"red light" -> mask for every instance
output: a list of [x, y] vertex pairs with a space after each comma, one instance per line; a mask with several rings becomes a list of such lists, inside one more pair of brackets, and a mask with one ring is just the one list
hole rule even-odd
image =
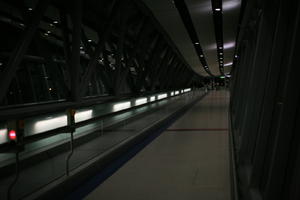
[[9, 139], [12, 140], [16, 140], [17, 138], [16, 131], [14, 130], [10, 130], [9, 133]]

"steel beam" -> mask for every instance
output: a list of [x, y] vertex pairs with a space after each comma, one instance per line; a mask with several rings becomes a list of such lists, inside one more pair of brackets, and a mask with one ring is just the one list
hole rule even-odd
[[40, 0], [37, 4], [37, 5], [34, 11], [31, 19], [26, 28], [22, 37], [18, 43], [16, 47], [12, 53], [8, 61], [8, 63], [6, 67], [0, 76], [0, 101], [1, 103], [3, 99], [6, 94], [11, 82], [14, 77], [19, 66], [22, 61], [25, 54], [35, 34], [41, 20], [49, 4], [50, 0]]

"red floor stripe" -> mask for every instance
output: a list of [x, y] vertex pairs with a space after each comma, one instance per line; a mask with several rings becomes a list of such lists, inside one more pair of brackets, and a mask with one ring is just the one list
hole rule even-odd
[[193, 128], [189, 129], [166, 129], [166, 131], [228, 131], [228, 129], [224, 128]]

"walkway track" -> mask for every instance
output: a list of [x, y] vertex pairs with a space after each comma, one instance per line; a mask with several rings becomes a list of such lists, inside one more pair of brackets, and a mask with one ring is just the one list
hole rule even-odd
[[97, 199], [124, 200], [164, 200], [168, 199], [177, 200], [191, 200], [195, 199], [216, 200], [230, 200], [230, 194], [229, 156], [228, 141], [228, 115], [229, 93], [226, 91], [213, 91], [195, 105], [170, 127], [156, 139], [113, 175], [86, 197], [89, 200]]

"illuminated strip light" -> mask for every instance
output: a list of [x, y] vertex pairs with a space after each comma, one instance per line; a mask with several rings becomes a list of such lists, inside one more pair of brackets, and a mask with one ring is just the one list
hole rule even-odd
[[165, 94], [161, 94], [157, 96], [159, 97], [157, 99], [159, 100], [167, 97], [167, 96], [166, 92]]
[[184, 89], [184, 92], [188, 92], [191, 91], [191, 88], [186, 88], [188, 89]]
[[131, 103], [129, 102], [122, 102], [124, 103], [120, 103], [113, 105], [113, 110], [114, 112], [130, 108], [131, 107]]
[[151, 96], [150, 98], [150, 102], [152, 102], [156, 100], [156, 97], [155, 96]]
[[34, 131], [32, 132], [37, 133], [38, 133], [54, 129], [60, 127], [66, 126], [67, 124], [67, 116], [65, 115], [61, 115], [61, 116], [48, 119], [42, 120], [37, 121], [33, 126]]
[[174, 92], [171, 92], [171, 96], [174, 96]]
[[87, 120], [92, 118], [93, 116], [93, 111], [92, 109], [88, 109], [90, 110], [81, 111], [77, 113], [75, 113], [75, 122], [78, 122]]
[[7, 135], [8, 131], [5, 127], [4, 129], [0, 129], [0, 144], [7, 142], [7, 137], [8, 133]]
[[137, 105], [141, 105], [147, 103], [147, 98], [140, 98], [142, 99], [137, 99], [135, 102], [136, 107]]
[[175, 95], [178, 95], [179, 93], [179, 91], [175, 91]]

